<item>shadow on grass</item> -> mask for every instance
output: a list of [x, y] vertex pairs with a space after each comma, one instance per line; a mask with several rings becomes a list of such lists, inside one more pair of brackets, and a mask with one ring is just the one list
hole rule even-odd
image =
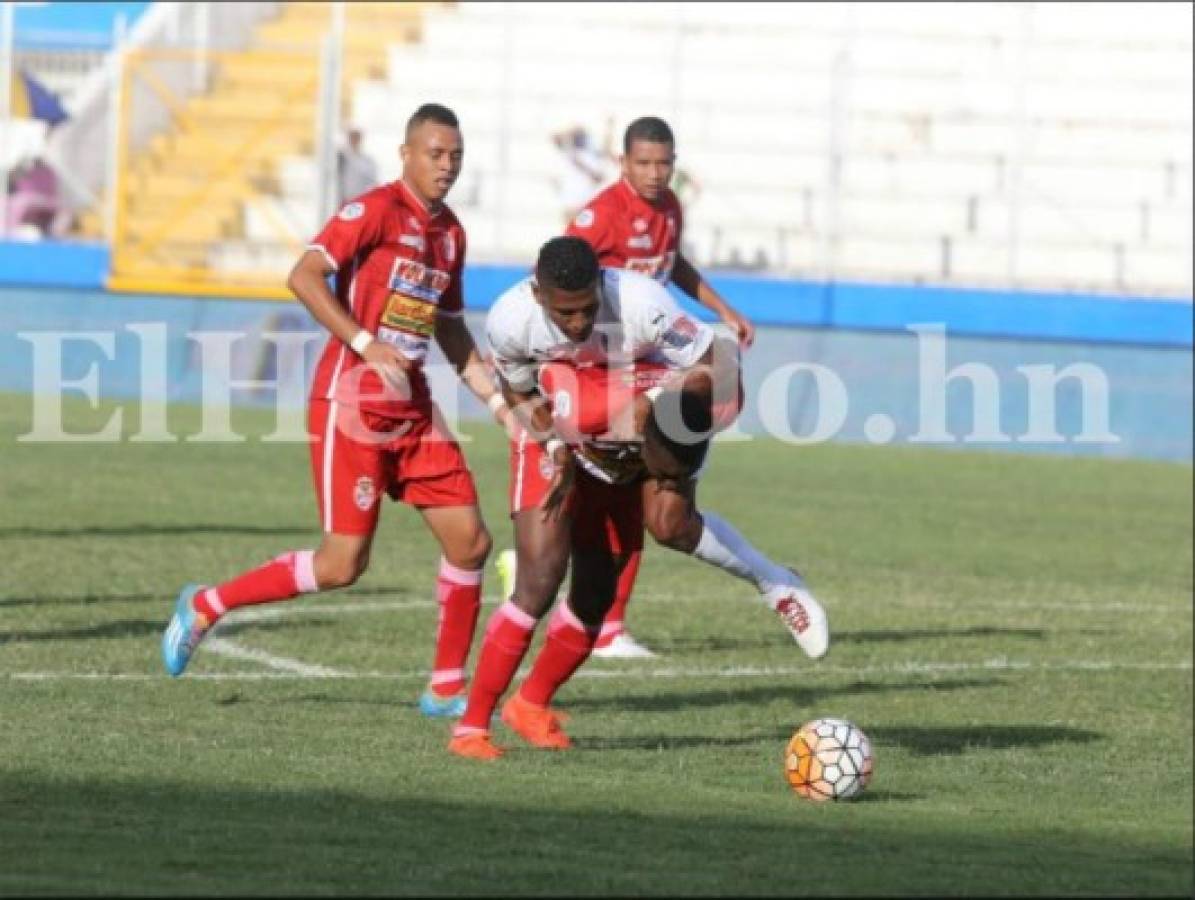
[[[84, 594], [36, 597], [0, 598], [0, 608], [46, 605], [81, 606], [122, 603], [152, 602], [166, 605], [166, 610], [174, 601], [177, 591], [176, 587], [157, 594], [142, 593], [132, 594]], [[329, 598], [344, 598], [372, 596], [410, 597], [414, 592], [408, 587], [386, 586], [364, 587], [355, 587], [337, 592], [327, 592], [319, 596]], [[303, 603], [302, 598], [296, 602]]]
[[1005, 682], [997, 678], [967, 678], [926, 681], [859, 681], [838, 685], [773, 684], [748, 687], [693, 691], [660, 691], [651, 694], [569, 698], [559, 701], [567, 709], [610, 708], [641, 712], [673, 712], [684, 708], [753, 705], [777, 701], [787, 701], [804, 708], [813, 708], [827, 698], [872, 694], [887, 694], [915, 691], [953, 691], [1002, 686]]
[[976, 725], [948, 727], [878, 727], [866, 730], [876, 746], [895, 745], [919, 756], [958, 755], [967, 752], [1044, 746], [1057, 743], [1085, 744], [1104, 739], [1099, 733], [1088, 730], [1061, 726], [1027, 725]]
[[1010, 628], [991, 626], [974, 626], [961, 628], [893, 629], [882, 629], [834, 632], [832, 639], [837, 643], [890, 643], [947, 638], [962, 638], [979, 637], [984, 638], [1003, 637], [1042, 640], [1046, 633], [1044, 629], [1034, 628]]
[[318, 535], [318, 530], [308, 527], [282, 526], [258, 526], [238, 524], [188, 524], [168, 525], [140, 524], [115, 527], [111, 526], [91, 526], [75, 528], [36, 528], [23, 526], [0, 528], [0, 540], [23, 538], [69, 538], [114, 537], [182, 536], [213, 534], [234, 536], [247, 535]]
[[888, 803], [901, 795], [875, 792], [868, 803], [813, 805], [788, 797], [782, 785], [749, 812], [698, 792], [684, 802], [640, 791], [623, 791], [613, 803], [609, 793], [576, 792], [571, 771], [556, 775], [509, 758], [491, 765], [445, 760], [461, 773], [457, 790], [450, 796], [422, 795], [403, 779], [383, 778], [367, 793], [310, 785], [269, 788], [212, 783], [219, 771], [188, 781], [54, 777], [10, 772], [0, 775], [0, 894], [298, 895], [657, 896], [735, 895], [1022, 896], [1191, 896], [1191, 859], [1181, 835], [1161, 846], [1017, 823], [905, 817]]

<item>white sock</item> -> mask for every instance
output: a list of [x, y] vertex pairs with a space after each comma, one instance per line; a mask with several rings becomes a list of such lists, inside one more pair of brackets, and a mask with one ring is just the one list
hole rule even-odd
[[787, 569], [774, 563], [757, 550], [728, 523], [713, 513], [702, 512], [704, 527], [699, 543], [693, 552], [694, 556], [735, 576], [753, 583], [773, 608], [776, 604], [771, 595], [774, 588], [784, 585], [803, 585], [799, 577]]

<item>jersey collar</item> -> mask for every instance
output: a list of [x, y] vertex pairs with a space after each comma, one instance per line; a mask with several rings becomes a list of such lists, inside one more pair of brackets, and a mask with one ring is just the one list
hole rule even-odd
[[416, 211], [421, 220], [427, 221], [435, 218], [442, 214], [446, 207], [442, 202], [433, 212], [428, 206], [400, 177], [395, 183], [400, 194]]

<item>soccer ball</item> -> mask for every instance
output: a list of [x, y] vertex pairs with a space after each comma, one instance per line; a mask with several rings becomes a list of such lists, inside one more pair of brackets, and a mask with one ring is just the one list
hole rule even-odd
[[847, 800], [858, 796], [869, 782], [873, 769], [873, 759], [870, 741], [858, 727], [843, 719], [819, 718], [803, 724], [790, 739], [785, 752], [785, 774], [792, 789], [802, 797], [818, 802]]

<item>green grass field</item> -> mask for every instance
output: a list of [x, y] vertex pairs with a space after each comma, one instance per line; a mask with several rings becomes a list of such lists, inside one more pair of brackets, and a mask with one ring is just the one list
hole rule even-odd
[[[447, 756], [447, 725], [422, 719], [414, 707], [430, 658], [436, 613], [431, 597], [437, 550], [411, 510], [388, 504], [370, 570], [356, 587], [228, 619], [224, 654], [202, 649], [183, 680], [164, 675], [157, 648], [176, 590], [185, 580], [221, 580], [288, 548], [313, 546], [319, 538], [305, 448], [294, 444], [17, 444], [30, 421], [29, 398], [0, 394], [0, 540], [6, 562], [0, 580], [0, 894], [205, 894], [1191, 896], [1192, 886], [1192, 470], [1189, 466], [827, 445], [799, 448], [768, 441], [720, 445], [702, 489], [704, 505], [721, 512], [774, 557], [801, 566], [831, 615], [832, 652], [813, 664], [744, 585], [677, 554], [650, 548], [630, 616], [637, 636], [663, 654], [659, 661], [591, 661], [560, 694], [577, 748], [561, 755], [531, 750], [499, 726], [495, 734], [512, 752], [490, 766]], [[788, 791], [780, 762], [786, 739], [802, 721], [822, 714], [852, 719], [873, 738], [877, 776], [858, 802], [812, 805]], [[505, 446], [495, 428], [477, 426], [467, 447], [497, 547], [508, 546]], [[108, 413], [68, 405], [72, 429], [96, 428]], [[260, 413], [238, 412], [233, 421], [260, 434], [273, 426]], [[172, 410], [179, 433], [196, 432], [196, 409]], [[485, 621], [498, 586], [488, 573]]]

